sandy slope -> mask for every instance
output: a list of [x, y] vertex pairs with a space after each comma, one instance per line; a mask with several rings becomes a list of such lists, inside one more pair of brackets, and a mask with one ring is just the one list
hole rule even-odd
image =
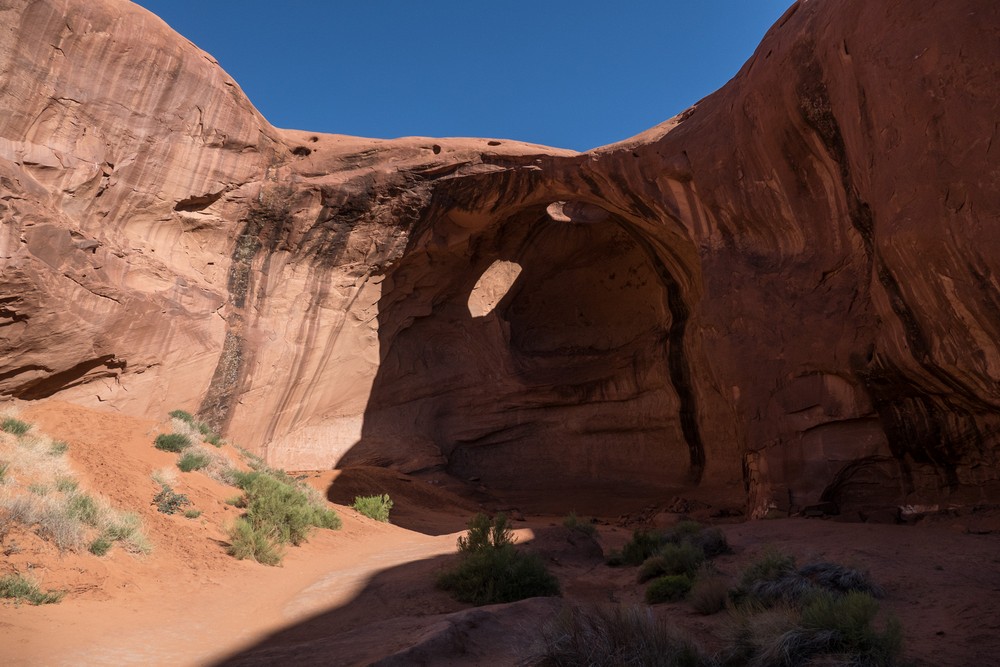
[[[377, 483], [396, 499], [400, 526], [379, 524], [338, 505], [345, 526], [340, 531], [317, 531], [306, 545], [288, 550], [283, 566], [274, 568], [232, 559], [224, 553], [225, 527], [240, 511], [223, 502], [236, 491], [196, 473], [179, 474], [174, 488], [190, 496], [203, 515], [196, 520], [159, 514], [149, 503], [158, 486], [149, 478], [152, 470], [172, 466], [177, 457], [152, 448], [158, 424], [49, 401], [25, 406], [23, 417], [51, 435], [69, 442], [71, 460], [85, 488], [103, 493], [114, 505], [140, 512], [156, 549], [149, 557], [130, 556], [117, 547], [104, 559], [85, 553], [60, 555], [51, 547], [22, 533], [23, 552], [3, 557], [2, 570], [28, 572], [46, 587], [70, 591], [60, 604], [37, 607], [0, 604], [0, 663], [14, 665], [76, 665], [333, 664], [364, 664], [397, 653], [387, 664], [410, 664], [433, 658], [433, 664], [514, 664], [537, 647], [541, 629], [562, 603], [555, 601], [533, 601], [497, 609], [469, 610], [433, 587], [434, 577], [454, 550], [455, 532], [475, 507], [424, 481], [366, 469], [348, 474], [338, 489], [336, 472], [313, 473], [308, 481], [336, 498]], [[723, 572], [735, 576], [745, 562], [768, 546], [778, 546], [801, 560], [824, 559], [867, 567], [888, 592], [883, 606], [900, 617], [906, 634], [908, 657], [922, 665], [989, 665], [1000, 650], [1000, 541], [993, 513], [941, 518], [912, 527], [795, 519], [725, 525], [734, 553], [717, 560]], [[577, 604], [639, 603], [642, 595], [633, 570], [605, 567], [597, 543], [573, 539], [556, 517], [530, 516], [518, 523], [520, 539], [545, 557], [561, 580], [565, 598]], [[712, 646], [726, 623], [725, 614], [701, 618], [684, 605], [660, 605], [655, 609]], [[621, 546], [633, 529], [608, 519], [599, 525], [599, 539], [604, 549]]]

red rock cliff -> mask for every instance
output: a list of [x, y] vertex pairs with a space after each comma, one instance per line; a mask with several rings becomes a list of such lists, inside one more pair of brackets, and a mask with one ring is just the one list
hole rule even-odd
[[651, 494], [696, 493], [729, 500], [747, 498], [754, 516], [828, 500], [845, 507], [996, 501], [1000, 304], [998, 105], [1000, 11], [992, 0], [812, 0], [793, 4], [732, 82], [685, 113], [626, 142], [578, 154], [505, 141], [408, 139], [385, 141], [277, 130], [264, 120], [214, 61], [147, 12], [127, 3], [4, 2], [0, 77], [0, 251], [0, 393], [28, 399], [54, 395], [142, 414], [194, 407], [233, 438], [264, 451], [275, 465], [306, 467], [365, 462], [414, 469], [438, 465], [503, 490], [550, 493], [582, 484]]

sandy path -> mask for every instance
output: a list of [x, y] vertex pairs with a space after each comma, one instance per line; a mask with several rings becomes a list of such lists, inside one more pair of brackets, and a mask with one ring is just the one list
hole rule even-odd
[[455, 550], [456, 534], [431, 536], [363, 518], [348, 508], [336, 507], [345, 525], [338, 531], [316, 530], [305, 545], [287, 548], [282, 567], [268, 567], [226, 556], [224, 529], [240, 512], [223, 501], [237, 492], [198, 473], [179, 474], [174, 486], [189, 496], [204, 515], [197, 521], [158, 513], [149, 503], [158, 488], [149, 475], [154, 470], [175, 467], [176, 455], [155, 450], [151, 443], [160, 426], [154, 422], [89, 410], [53, 400], [26, 406], [22, 416], [48, 435], [68, 442], [70, 461], [86, 491], [102, 495], [117, 507], [139, 512], [155, 550], [146, 557], [133, 557], [117, 549], [103, 559], [80, 553], [59, 554], [54, 548], [22, 553], [3, 568], [27, 572], [45, 587], [71, 591], [60, 604], [40, 606], [0, 604], [0, 665], [203, 665], [229, 655], [314, 613], [351, 602], [377, 572], [447, 553]]
[[11, 665], [203, 665], [248, 647], [264, 636], [319, 611], [350, 602], [375, 574], [398, 565], [455, 551], [455, 535], [431, 537], [387, 526], [364, 525], [365, 541], [345, 540], [338, 532], [315, 536], [311, 543], [286, 557], [284, 567], [268, 568], [241, 563], [237, 571], [205, 581], [150, 581], [112, 605], [105, 601], [69, 600], [57, 605], [0, 609], [0, 617], [5, 635], [19, 637], [18, 646], [3, 661]]

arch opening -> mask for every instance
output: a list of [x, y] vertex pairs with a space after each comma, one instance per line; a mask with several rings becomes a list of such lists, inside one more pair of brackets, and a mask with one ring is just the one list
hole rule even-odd
[[408, 254], [391, 275], [394, 298], [379, 306], [382, 361], [366, 414], [363, 440], [340, 464], [387, 463], [410, 470], [437, 465], [460, 479], [482, 483], [492, 494], [520, 505], [561, 511], [592, 511], [593, 503], [631, 499], [640, 504], [691, 485], [692, 460], [682, 416], [684, 402], [674, 385], [670, 346], [682, 345], [675, 335], [674, 284], [665, 284], [662, 265], [621, 219], [609, 214], [607, 220], [580, 225], [554, 219], [543, 206], [534, 206], [493, 224], [460, 249]]

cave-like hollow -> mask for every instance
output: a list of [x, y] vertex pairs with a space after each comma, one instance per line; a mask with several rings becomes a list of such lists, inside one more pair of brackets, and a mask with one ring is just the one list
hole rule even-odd
[[381, 364], [366, 413], [363, 443], [342, 462], [386, 462], [373, 452], [379, 446], [401, 452], [408, 448], [441, 453], [444, 468], [457, 478], [483, 484], [498, 497], [521, 506], [561, 512], [595, 512], [610, 499], [637, 506], [691, 485], [703, 463], [698, 442], [692, 443], [693, 408], [684, 394], [683, 329], [687, 308], [679, 305], [676, 285], [649, 243], [626, 221], [614, 216], [596, 222], [553, 219], [543, 206], [533, 206], [485, 226], [466, 242], [425, 247], [407, 254], [387, 278], [380, 307]]

